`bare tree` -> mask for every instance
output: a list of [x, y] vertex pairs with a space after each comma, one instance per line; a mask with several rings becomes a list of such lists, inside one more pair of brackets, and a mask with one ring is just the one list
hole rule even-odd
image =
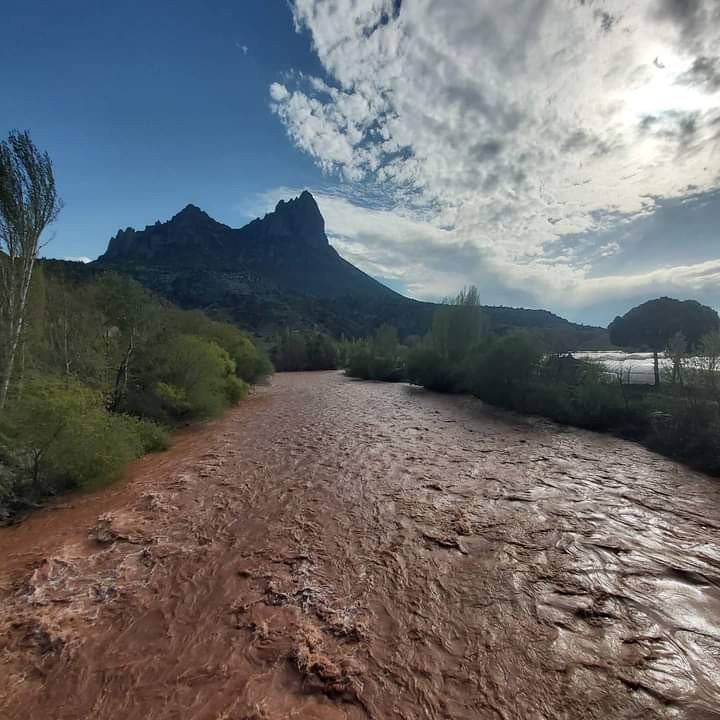
[[22, 334], [28, 294], [34, 266], [40, 247], [40, 238], [44, 230], [57, 216], [61, 208], [61, 202], [57, 195], [52, 163], [47, 153], [41, 153], [33, 143], [28, 132], [11, 131], [7, 140], [0, 142], [0, 291], [4, 336], [2, 340], [4, 352], [0, 362], [0, 411], [4, 408], [8, 395], [17, 351]]
[[626, 361], [618, 361], [611, 371], [614, 376], [620, 390], [626, 412], [629, 410], [628, 386], [632, 383], [632, 375], [633, 369], [631, 365], [625, 368]]
[[672, 371], [670, 374], [670, 381], [674, 386], [677, 382], [682, 388], [683, 381], [682, 370], [687, 358], [687, 341], [681, 332], [676, 332], [668, 341], [667, 351], [665, 349], [665, 355], [672, 363]]

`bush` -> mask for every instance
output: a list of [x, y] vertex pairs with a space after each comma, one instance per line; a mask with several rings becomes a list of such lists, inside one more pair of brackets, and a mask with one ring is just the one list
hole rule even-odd
[[659, 452], [682, 460], [695, 467], [716, 475], [720, 474], [720, 412], [715, 401], [698, 401], [661, 395], [653, 399], [649, 404], [649, 429], [646, 439], [648, 445]]
[[606, 383], [597, 383], [587, 382], [577, 386], [574, 390], [571, 423], [592, 430], [605, 431], [621, 427], [626, 421], [626, 408], [622, 397], [617, 387]]
[[132, 416], [118, 416], [125, 418], [126, 422], [131, 424], [140, 441], [144, 453], [164, 451], [169, 445], [169, 434], [167, 430], [156, 423], [148, 420], [143, 420], [131, 417]]
[[346, 374], [352, 377], [370, 379], [371, 376], [370, 365], [372, 358], [369, 347], [364, 343], [356, 343], [347, 349], [346, 370]]
[[458, 389], [461, 378], [459, 369], [449, 364], [438, 351], [431, 346], [429, 342], [425, 341], [408, 350], [406, 363], [407, 377], [410, 382], [438, 392], [452, 392]]
[[69, 488], [92, 486], [112, 478], [124, 463], [142, 453], [167, 447], [168, 435], [162, 426], [216, 414], [247, 396], [248, 384], [260, 381], [274, 371], [266, 353], [238, 328], [211, 319], [199, 311], [185, 311], [174, 308], [127, 278], [110, 273], [68, 271], [66, 264], [43, 264], [34, 275], [28, 299], [23, 345], [25, 362], [13, 378], [10, 401], [0, 416], [0, 522], [47, 496]]
[[328, 336], [318, 333], [306, 340], [306, 361], [308, 370], [335, 370], [338, 366], [338, 350], [334, 341]]
[[235, 405], [247, 397], [249, 389], [248, 384], [238, 377], [231, 377], [233, 376], [227, 378], [226, 389], [227, 399], [230, 405]]
[[228, 350], [236, 366], [236, 373], [238, 377], [248, 384], [256, 384], [262, 382], [272, 375], [274, 369], [269, 357], [264, 350], [254, 344], [246, 338], [243, 343], [236, 346], [232, 351]]
[[210, 417], [221, 413], [241, 392], [235, 374], [235, 365], [226, 351], [215, 343], [196, 336], [183, 335], [173, 339], [157, 359], [155, 370], [157, 381], [153, 390], [163, 409], [171, 419], [187, 419], [199, 417]]
[[11, 405], [3, 416], [3, 435], [14, 450], [16, 490], [22, 484], [26, 494], [35, 498], [77, 487], [91, 487], [113, 478], [123, 464], [141, 455], [144, 449], [143, 438], [138, 431], [138, 423], [129, 418], [111, 415], [104, 409], [102, 395], [76, 383], [67, 383], [51, 378], [39, 378], [29, 384], [21, 400]]
[[275, 368], [279, 371], [299, 371], [332, 370], [338, 368], [339, 356], [338, 347], [334, 340], [328, 336], [321, 333], [308, 333], [285, 331], [279, 335], [272, 350], [272, 357]]
[[404, 348], [398, 344], [396, 331], [388, 326], [383, 326], [375, 337], [370, 340], [355, 342], [345, 348], [346, 360], [346, 374], [352, 377], [391, 382], [399, 382], [406, 379], [404, 356]]
[[226, 351], [235, 364], [235, 371], [238, 377], [248, 383], [254, 384], [262, 381], [273, 373], [273, 366], [265, 351], [253, 342], [247, 334], [238, 328], [227, 323], [212, 320], [200, 311], [184, 311], [174, 310], [172, 323], [178, 335], [192, 335], [214, 343]]
[[574, 411], [572, 405], [572, 399], [569, 386], [557, 383], [541, 382], [534, 382], [528, 388], [524, 398], [524, 406], [516, 409], [536, 415], [548, 417], [560, 423], [571, 424], [574, 417]]
[[522, 398], [526, 390], [537, 377], [542, 357], [542, 350], [528, 333], [521, 331], [514, 331], [505, 335], [492, 338], [485, 347], [477, 349], [465, 364], [469, 367], [467, 384], [472, 392], [482, 399], [517, 409], [522, 407]]
[[185, 389], [161, 381], [155, 387], [155, 394], [166, 411], [171, 415], [175, 417], [180, 417], [190, 412], [192, 408]]

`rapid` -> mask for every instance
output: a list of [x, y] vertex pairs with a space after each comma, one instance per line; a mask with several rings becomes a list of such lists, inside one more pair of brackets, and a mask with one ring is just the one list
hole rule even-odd
[[168, 452], [139, 460], [117, 484], [93, 494], [68, 497], [0, 534], [0, 715], [3, 719], [184, 720], [517, 719], [720, 718], [720, 483], [625, 441], [495, 410], [471, 398], [436, 395], [410, 386], [353, 381], [337, 373], [281, 374], [224, 418], [179, 438]]

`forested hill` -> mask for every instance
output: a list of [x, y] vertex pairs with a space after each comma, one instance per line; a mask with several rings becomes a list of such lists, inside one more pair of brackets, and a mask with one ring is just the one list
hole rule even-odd
[[[216, 317], [233, 322], [260, 335], [271, 335], [281, 328], [318, 329], [336, 336], [367, 336], [384, 323], [394, 324], [403, 336], [424, 334], [430, 327], [434, 304], [409, 299], [386, 287], [342, 258], [327, 240], [324, 219], [313, 196], [305, 190], [298, 198], [279, 202], [274, 211], [237, 230], [218, 222], [194, 205], [189, 205], [167, 222], [158, 222], [139, 231], [131, 228], [119, 231], [110, 241], [107, 251], [93, 265], [127, 274], [183, 308], [201, 308]], [[485, 314], [496, 327], [523, 327], [546, 330], [572, 337], [577, 346], [607, 346], [607, 335], [603, 329], [576, 325], [546, 311], [488, 307]]]

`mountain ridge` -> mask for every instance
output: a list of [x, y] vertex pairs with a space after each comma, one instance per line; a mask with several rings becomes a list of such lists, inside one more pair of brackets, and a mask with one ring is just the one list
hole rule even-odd
[[[422, 335], [429, 329], [435, 304], [404, 297], [348, 262], [332, 247], [326, 235], [324, 219], [312, 194], [305, 189], [298, 197], [279, 201], [274, 210], [236, 229], [215, 220], [197, 206], [190, 203], [168, 220], [136, 230], [130, 226], [111, 237], [106, 251], [92, 265], [125, 273], [182, 307], [202, 309], [226, 320], [231, 320], [259, 334], [270, 334], [282, 328], [317, 329], [336, 335], [358, 336], [370, 334], [385, 321], [396, 325], [402, 335]], [[573, 332], [588, 338], [605, 330], [572, 323], [548, 311], [485, 306], [486, 312], [495, 325]]]

